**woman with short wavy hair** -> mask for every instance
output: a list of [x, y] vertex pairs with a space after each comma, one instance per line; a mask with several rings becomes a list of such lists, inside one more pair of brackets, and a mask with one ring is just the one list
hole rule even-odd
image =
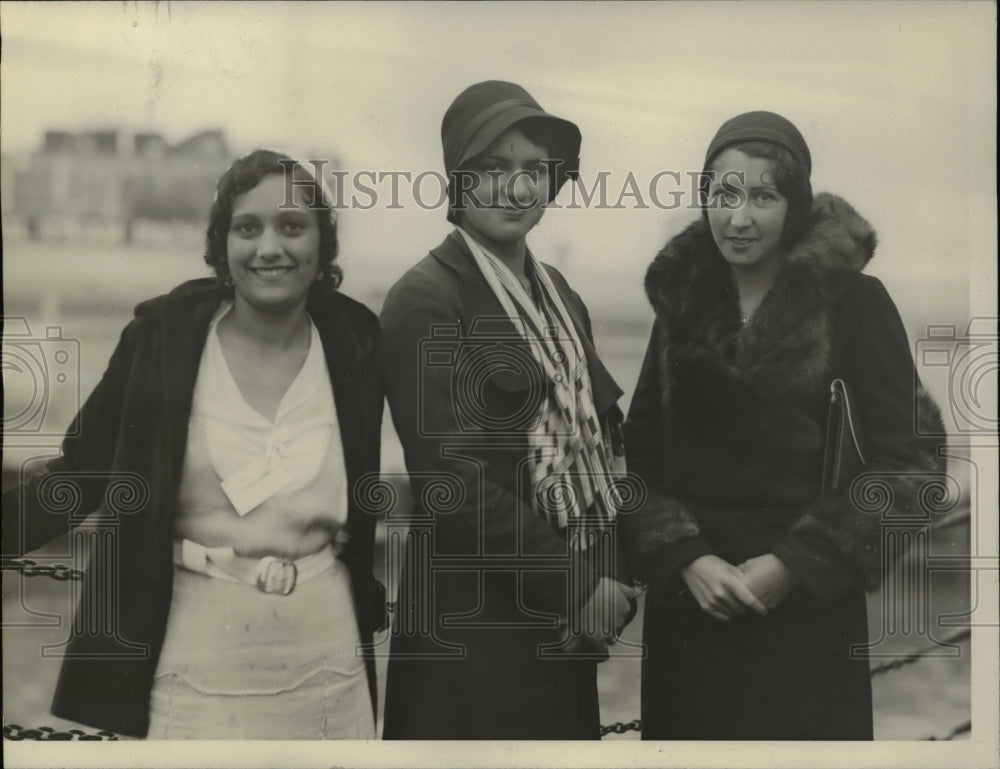
[[[115, 478], [137, 479], [146, 487], [131, 515], [123, 516], [114, 545], [119, 625], [106, 635], [74, 637], [67, 651], [52, 710], [55, 715], [124, 734], [161, 739], [358, 739], [375, 737], [375, 674], [373, 660], [363, 654], [384, 614], [384, 595], [372, 575], [374, 519], [358, 506], [355, 485], [379, 470], [382, 393], [377, 319], [368, 309], [340, 293], [335, 214], [320, 182], [289, 157], [262, 149], [238, 159], [220, 179], [210, 217], [205, 258], [217, 277], [190, 281], [137, 307], [105, 372], [64, 441], [60, 458], [3, 498], [4, 545], [34, 549], [68, 529], [70, 517], [50, 513], [44, 492], [45, 479], [64, 476], [80, 485], [82, 510], [98, 509]], [[109, 609], [91, 602], [109, 597], [85, 589], [79, 612], [84, 618]], [[98, 552], [88, 574], [100, 575], [110, 568]]]

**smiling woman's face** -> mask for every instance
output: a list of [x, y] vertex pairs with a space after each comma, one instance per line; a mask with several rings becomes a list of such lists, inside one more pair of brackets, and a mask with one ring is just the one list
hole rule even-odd
[[229, 232], [227, 236], [227, 259], [235, 290], [236, 302], [270, 314], [304, 310], [308, 293], [318, 273], [320, 235], [316, 211], [310, 208], [301, 188], [295, 187], [291, 199], [293, 206], [286, 205], [288, 190], [285, 176], [271, 175], [264, 178], [253, 188], [234, 198]]
[[734, 269], [753, 269], [769, 263], [779, 250], [789, 203], [775, 185], [776, 160], [768, 158], [753, 157], [733, 147], [721, 152], [708, 169], [715, 174], [708, 190], [707, 215], [714, 241], [724, 258]]
[[[459, 223], [478, 241], [494, 252], [502, 252], [507, 247], [523, 242], [527, 234], [541, 219], [548, 199], [549, 185], [547, 168], [544, 162], [550, 156], [547, 148], [533, 143], [515, 126], [504, 132], [481, 154], [466, 164], [465, 170], [475, 176], [462, 185], [468, 191], [463, 200], [466, 209], [459, 212]], [[470, 191], [468, 182], [474, 181]]]

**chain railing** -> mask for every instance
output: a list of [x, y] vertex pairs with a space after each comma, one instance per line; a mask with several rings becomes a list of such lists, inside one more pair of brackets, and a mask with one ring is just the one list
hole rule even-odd
[[940, 649], [941, 645], [953, 644], [971, 638], [971, 628], [960, 628], [943, 638], [937, 643], [926, 646], [918, 650], [877, 665], [870, 670], [872, 677], [912, 664]]
[[16, 724], [3, 725], [3, 738], [15, 741], [29, 740], [34, 741], [118, 741], [118, 736], [111, 731], [103, 730], [93, 733], [89, 733], [79, 729], [73, 729], [65, 731], [59, 731], [47, 726], [43, 726], [33, 729], [28, 729]]
[[[90, 733], [77, 729], [58, 731], [50, 727], [44, 726], [33, 729], [27, 729], [16, 724], [3, 725], [3, 738], [15, 741], [118, 741], [118, 736], [114, 733], [106, 730]], [[642, 724], [641, 719], [635, 719], [629, 722], [618, 722], [608, 725], [601, 725], [601, 739], [610, 734], [624, 734], [630, 731], [641, 732]], [[925, 738], [926, 741], [950, 741], [959, 735], [971, 732], [971, 721], [967, 721], [953, 729], [947, 736], [940, 738], [932, 736]]]
[[[4, 739], [46, 741], [84, 741], [119, 740], [113, 732], [103, 730], [95, 733], [88, 733], [78, 729], [60, 731], [44, 726], [33, 729], [26, 729], [16, 724], [3, 725]], [[59, 564], [47, 565], [25, 558], [11, 558], [0, 561], [0, 571], [20, 571], [25, 577], [47, 576], [58, 581], [78, 581], [84, 578], [84, 570]], [[872, 668], [870, 675], [874, 677], [913, 664], [939, 648], [937, 643], [880, 664]], [[601, 739], [610, 734], [624, 734], [630, 731], [641, 732], [642, 724], [640, 718], [627, 722], [617, 722], [599, 727]], [[936, 522], [933, 528], [939, 530], [969, 522], [970, 514], [966, 511], [957, 511]], [[926, 737], [924, 741], [948, 741], [971, 731], [971, 720], [957, 726], [945, 737]], [[971, 628], [961, 628], [940, 640], [940, 644], [955, 644], [971, 637]]]
[[28, 577], [47, 576], [57, 581], [81, 581], [86, 573], [81, 569], [60, 564], [48, 565], [39, 563], [31, 559], [23, 558], [10, 558], [0, 561], [0, 571], [17, 571]]
[[929, 737], [927, 740], [932, 741], [950, 741], [959, 735], [971, 732], [972, 724], [970, 720], [956, 727], [946, 736], [942, 738]]
[[608, 734], [624, 734], [629, 731], [634, 731], [641, 732], [641, 727], [642, 723], [640, 719], [635, 719], [629, 722], [618, 722], [608, 725], [601, 725], [601, 739]]

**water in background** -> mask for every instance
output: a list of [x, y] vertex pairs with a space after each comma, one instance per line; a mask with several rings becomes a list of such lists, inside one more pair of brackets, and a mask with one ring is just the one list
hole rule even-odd
[[[98, 381], [121, 331], [137, 303], [167, 291], [183, 281], [211, 274], [202, 259], [204, 226], [201, 222], [177, 224], [142, 222], [135, 226], [132, 245], [124, 245], [115, 227], [87, 231], [85, 238], [72, 226], [46, 240], [30, 240], [15, 224], [4, 225], [4, 316], [23, 319], [27, 326], [7, 327], [7, 345], [29, 346], [44, 362], [58, 335], [80, 354], [73, 361], [69, 395], [47, 399], [46, 432], [61, 433], [70, 422], [77, 406]], [[641, 290], [642, 269], [611, 281], [603, 270], [592, 270], [569, 257], [562, 259], [561, 269], [589, 307], [599, 353], [625, 392], [621, 405], [627, 411], [654, 316]], [[915, 351], [920, 377], [940, 404], [945, 405], [955, 398], [954, 360], [968, 350], [968, 285], [956, 284], [927, 286], [918, 280], [896, 281], [887, 286], [899, 308]], [[392, 256], [344, 251], [341, 260], [347, 274], [343, 290], [378, 313], [388, 287], [410, 264]], [[8, 403], [6, 414], [37, 395], [35, 389], [45, 383], [45, 376], [36, 371], [20, 382], [16, 370], [4, 369]], [[947, 407], [946, 419], [954, 426], [956, 418]], [[939, 354], [923, 354], [930, 347]]]
[[[5, 484], [15, 479], [26, 460], [57, 453], [60, 438], [78, 408], [98, 380], [135, 304], [189, 279], [209, 274], [201, 258], [203, 224], [137, 223], [131, 245], [123, 245], [115, 227], [73, 229], [34, 241], [16, 222], [4, 228], [4, 286], [5, 316], [4, 368], [6, 437], [3, 460]], [[25, 605], [63, 617], [59, 624], [4, 632], [5, 723], [15, 716], [24, 727], [45, 724], [70, 728], [47, 713], [59, 660], [38, 655], [41, 644], [64, 641], [73, 594], [67, 584], [35, 579], [28, 585], [14, 574], [4, 573], [4, 616], [16, 616]], [[875, 681], [876, 735], [882, 739], [916, 739], [942, 735], [969, 716], [969, 656], [967, 643], [958, 659], [926, 660], [906, 673], [894, 672]], [[587, 271], [565, 253], [560, 267], [590, 307], [597, 345], [610, 370], [626, 392], [622, 404], [627, 410], [652, 321], [652, 313], [640, 292], [641, 270], [629, 280], [609, 281], [601, 272]], [[918, 284], [888, 286], [902, 309], [923, 377], [941, 404], [947, 404], [954, 390], [954, 357], [971, 348], [963, 339], [969, 324], [961, 291], [930, 292]], [[640, 666], [635, 647], [620, 645], [614, 658], [599, 668], [603, 723], [637, 719]], [[388, 285], [406, 267], [399, 260], [345, 251], [343, 261], [348, 276], [344, 291], [378, 312]], [[932, 582], [932, 604], [936, 614], [968, 610], [970, 585], [967, 572], [936, 577]], [[383, 438], [383, 468], [388, 472], [403, 472], [402, 450], [387, 418]], [[968, 553], [968, 528], [959, 527], [937, 543], [949, 553]], [[871, 600], [870, 623], [876, 629], [884, 623], [879, 593]], [[917, 341], [929, 321], [946, 329], [931, 341]], [[635, 645], [641, 640], [641, 612], [623, 639]], [[920, 353], [928, 344], [937, 355], [922, 361]], [[946, 409], [946, 417], [953, 426], [963, 417]], [[910, 650], [903, 644], [892, 653]], [[631, 732], [615, 739], [637, 737]]]

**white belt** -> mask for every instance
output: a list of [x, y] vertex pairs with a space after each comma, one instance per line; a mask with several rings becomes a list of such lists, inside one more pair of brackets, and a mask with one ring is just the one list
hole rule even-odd
[[173, 563], [190, 571], [221, 579], [250, 585], [265, 593], [287, 595], [291, 593], [297, 584], [313, 578], [324, 572], [334, 564], [339, 547], [329, 544], [320, 551], [293, 561], [271, 556], [260, 558], [236, 555], [232, 547], [206, 547], [187, 539], [173, 541]]

